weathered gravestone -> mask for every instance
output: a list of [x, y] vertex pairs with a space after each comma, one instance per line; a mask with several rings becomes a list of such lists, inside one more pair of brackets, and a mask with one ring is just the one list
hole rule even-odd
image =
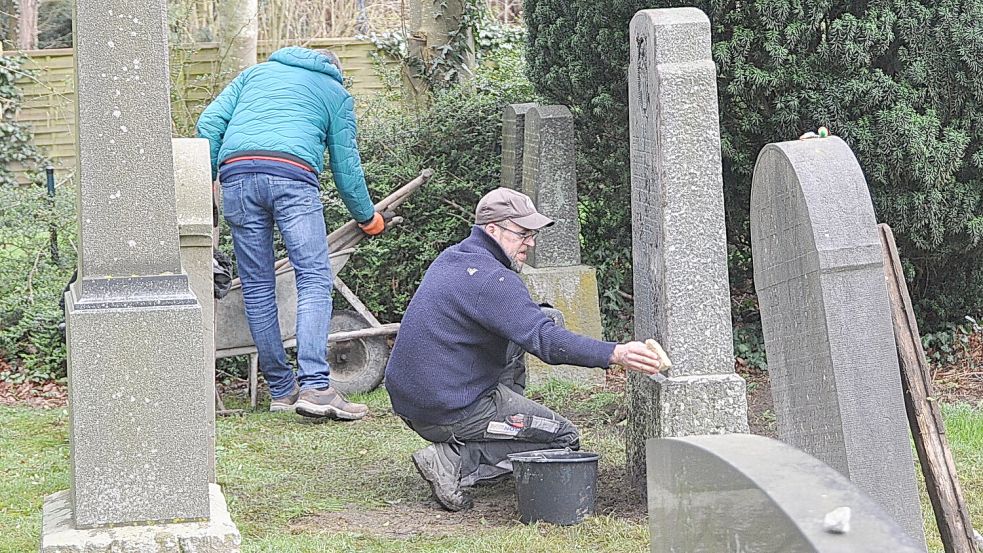
[[820, 459], [842, 473], [883, 506], [920, 545], [925, 543], [884, 272], [881, 247], [868, 188], [860, 167], [849, 147], [837, 137], [768, 144], [760, 153], [754, 171], [751, 199], [751, 227], [755, 285], [759, 302], [780, 439]]
[[[555, 267], [543, 268], [525, 267], [520, 276], [526, 284], [534, 301], [551, 305], [563, 314], [564, 327], [572, 331], [598, 339], [602, 339], [602, 326], [597, 288], [596, 272], [594, 267], [579, 265], [570, 267]], [[566, 365], [548, 365], [531, 354], [526, 354], [526, 363], [528, 374], [528, 383], [532, 385], [544, 383], [553, 378], [591, 385], [603, 385], [605, 378], [604, 369], [579, 367]]]
[[579, 236], [580, 228], [577, 198], [575, 145], [573, 117], [567, 107], [558, 106], [533, 106], [526, 112], [524, 126], [523, 166], [522, 191], [531, 198], [539, 211], [554, 220], [555, 224], [542, 230], [528, 258], [528, 263], [536, 268], [574, 266], [580, 265], [581, 261]]
[[505, 107], [502, 122], [502, 168], [500, 186], [522, 191], [523, 161], [523, 151], [526, 113], [533, 107], [538, 105], [535, 103], [523, 103], [519, 104], [511, 104]]
[[696, 436], [684, 438], [653, 439], [648, 442], [648, 504], [652, 553], [684, 552], [689, 553], [746, 552], [751, 553], [847, 553], [870, 552], [913, 553], [925, 551], [882, 507], [834, 469], [803, 452], [772, 439], [746, 434], [734, 434], [722, 436]]
[[[524, 108], [524, 123], [521, 191], [532, 198], [539, 211], [554, 220], [555, 224], [540, 231], [522, 274], [535, 302], [551, 304], [563, 313], [565, 326], [570, 330], [600, 339], [602, 330], [595, 268], [581, 265], [580, 232], [575, 164], [576, 156], [572, 113], [564, 106], [538, 106], [534, 104], [521, 104]], [[604, 383], [604, 370], [561, 365], [551, 366], [530, 355], [526, 359], [530, 384], [544, 383], [550, 377], [598, 385]], [[503, 149], [508, 139], [508, 110], [503, 132]]]
[[66, 295], [71, 464], [71, 489], [45, 498], [41, 553], [132, 551], [149, 552], [183, 550], [238, 551], [239, 535], [229, 518], [219, 486], [209, 485], [208, 404], [214, 400], [206, 383], [201, 309], [180, 262], [168, 85], [166, 1], [108, 0], [104, 2], [77, 2], [73, 21], [76, 52], [78, 139], [79, 278]]
[[745, 381], [734, 372], [725, 232], [715, 66], [710, 56], [710, 28], [708, 18], [696, 8], [641, 10], [632, 19], [630, 29], [629, 109], [630, 113], [635, 338], [654, 338], [663, 345], [674, 364], [670, 377], [659, 381], [633, 373], [629, 377], [629, 409], [627, 450], [630, 472], [638, 479], [644, 476], [646, 438], [748, 431]]
[[[202, 309], [202, 323], [204, 359], [204, 370], [202, 376], [207, 392], [214, 397], [215, 365], [215, 349], [214, 330], [215, 326], [213, 256], [213, 223], [209, 143], [206, 139], [188, 138], [177, 138], [172, 140], [176, 199], [176, 211], [180, 241], [180, 252], [181, 264], [188, 276], [190, 286]], [[208, 428], [209, 480], [215, 482], [215, 401], [207, 401], [206, 417]]]

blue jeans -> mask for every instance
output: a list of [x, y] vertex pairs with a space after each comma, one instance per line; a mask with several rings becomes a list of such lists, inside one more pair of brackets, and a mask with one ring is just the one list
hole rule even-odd
[[[247, 318], [254, 343], [257, 347], [259, 366], [269, 386], [272, 398], [277, 399], [291, 394], [297, 382], [301, 389], [323, 388], [329, 386], [329, 368], [326, 357], [326, 346], [332, 307], [333, 278], [329, 261], [325, 222], [318, 188], [305, 182], [258, 173], [235, 175], [229, 182], [222, 182], [224, 216], [230, 225]], [[296, 379], [287, 360], [281, 337], [275, 291], [273, 232], [274, 222], [279, 229], [295, 272], [297, 289], [297, 353], [298, 367]]]

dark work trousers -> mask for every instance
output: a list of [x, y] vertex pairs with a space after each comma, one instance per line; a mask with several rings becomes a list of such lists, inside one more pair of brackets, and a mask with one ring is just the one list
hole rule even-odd
[[510, 343], [508, 350], [508, 363], [498, 386], [466, 408], [464, 418], [451, 424], [441, 425], [406, 420], [407, 425], [427, 441], [451, 443], [459, 458], [461, 485], [467, 487], [483, 480], [496, 478], [513, 470], [508, 454], [542, 449], [561, 448], [579, 449], [579, 433], [574, 425], [548, 408], [524, 397], [526, 380], [525, 353], [519, 346]]

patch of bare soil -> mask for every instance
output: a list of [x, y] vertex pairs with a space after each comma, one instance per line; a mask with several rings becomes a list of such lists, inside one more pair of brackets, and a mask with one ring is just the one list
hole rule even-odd
[[[353, 506], [344, 511], [323, 513], [301, 517], [292, 521], [289, 526], [290, 531], [296, 533], [321, 532], [350, 532], [385, 538], [438, 537], [467, 535], [483, 528], [500, 528], [520, 524], [513, 479], [508, 478], [493, 485], [473, 489], [474, 508], [461, 512], [449, 512], [444, 510], [432, 499], [425, 501], [394, 501], [388, 506], [375, 509]], [[600, 472], [596, 510], [597, 515], [608, 515], [637, 522], [645, 520], [647, 516], [646, 506], [638, 491], [632, 487], [624, 467], [603, 467]]]
[[353, 532], [387, 538], [408, 538], [416, 536], [441, 537], [470, 534], [475, 530], [486, 527], [504, 527], [519, 524], [513, 484], [510, 479], [491, 486], [474, 490], [474, 509], [456, 513], [443, 510], [435, 501], [396, 501], [386, 508], [368, 509], [358, 506], [352, 506], [344, 511], [315, 514], [296, 519], [289, 524], [290, 532]]
[[647, 520], [648, 513], [645, 499], [642, 492], [642, 488], [634, 486], [625, 466], [621, 465], [618, 466], [604, 466], [599, 470], [598, 481], [598, 494], [595, 512], [599, 515], [607, 515], [636, 522]]
[[933, 368], [932, 375], [936, 396], [943, 402], [965, 402], [974, 403], [983, 401], [983, 332], [974, 332], [968, 336], [968, 343], [958, 351], [955, 362], [946, 366]]
[[777, 439], [777, 426], [770, 386], [768, 372], [739, 362], [734, 366], [739, 375], [745, 379], [747, 389], [748, 419], [751, 433]]

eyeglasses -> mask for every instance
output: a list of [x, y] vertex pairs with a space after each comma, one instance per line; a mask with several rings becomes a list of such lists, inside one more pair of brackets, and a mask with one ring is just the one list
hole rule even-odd
[[537, 230], [528, 230], [525, 232], [519, 232], [508, 228], [500, 224], [495, 223], [497, 227], [503, 230], [511, 233], [519, 237], [521, 241], [527, 243], [533, 241], [540, 232]]

